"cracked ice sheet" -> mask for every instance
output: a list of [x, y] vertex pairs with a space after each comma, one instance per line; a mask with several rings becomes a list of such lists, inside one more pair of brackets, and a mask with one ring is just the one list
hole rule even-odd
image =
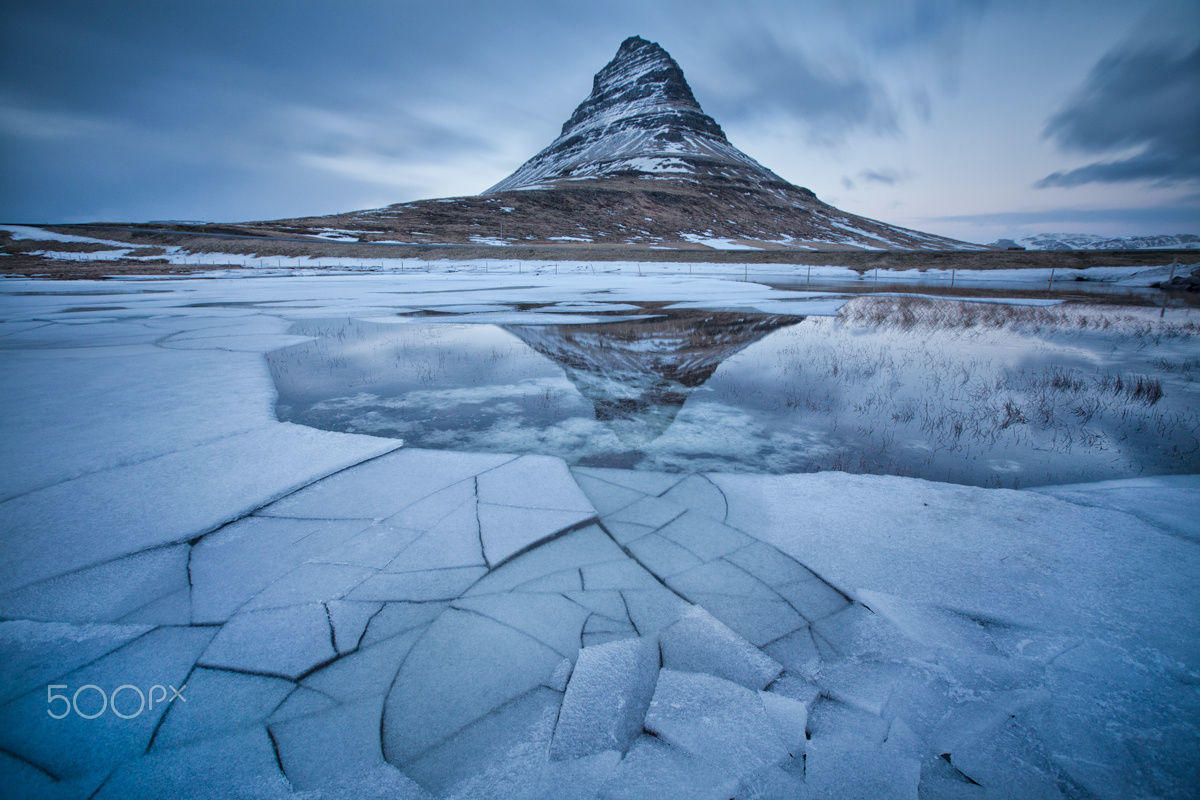
[[[880, 610], [905, 630], [961, 648], [963, 630], [984, 632], [1001, 650], [940, 657], [945, 680], [953, 692], [978, 684], [974, 674], [995, 682], [962, 709], [993, 715], [968, 724], [943, 723], [937, 752], [952, 750], [952, 763], [968, 765], [983, 779], [1002, 765], [1041, 752], [1073, 780], [1102, 796], [1131, 796], [1147, 785], [1168, 796], [1194, 781], [1194, 762], [1178, 757], [1195, 739], [1200, 703], [1192, 682], [1200, 667], [1200, 609], [1193, 599], [1200, 576], [1200, 554], [1195, 543], [1118, 510], [1064, 502], [1037, 491], [991, 490], [903, 478], [821, 473], [789, 476], [712, 476], [730, 501], [729, 522], [775, 545], [853, 595], [882, 601]], [[858, 647], [864, 611], [858, 606], [814, 625], [823, 636], [836, 636], [839, 649]], [[1019, 722], [1021, 743], [1009, 751], [996, 749], [997, 727], [1011, 716]], [[919, 696], [901, 670], [887, 670], [899, 691]], [[936, 632], [946, 614], [962, 616], [962, 624]], [[1023, 695], [996, 690], [1015, 677]], [[1070, 487], [1072, 499], [1088, 494], [1088, 487]], [[920, 706], [901, 707], [901, 714], [921, 714]]]
[[[366, 527], [368, 523], [360, 520], [297, 520], [250, 516], [205, 537], [192, 549], [188, 566], [192, 603], [192, 623], [223, 623], [250, 601], [267, 591], [266, 600], [286, 589], [307, 589], [316, 592], [316, 596], [302, 596], [297, 601], [321, 601], [339, 596], [335, 591], [318, 592], [319, 584], [306, 587], [296, 587], [296, 576], [312, 576], [314, 568], [331, 565], [302, 563], [321, 556]], [[254, 605], [265, 606], [262, 599]]]
[[[424, 785], [437, 790], [493, 767], [503, 770], [510, 757], [501, 751], [528, 747], [544, 734], [548, 739], [537, 746], [545, 752], [571, 662], [584, 642], [586, 620], [600, 620], [626, 637], [634, 635], [620, 590], [634, 587], [625, 593], [674, 597], [640, 569], [595, 525], [559, 536], [519, 556], [488, 574], [435, 620], [414, 644], [391, 686], [384, 716], [384, 750], [388, 759]], [[583, 589], [579, 572], [606, 565], [628, 566], [628, 574], [609, 574], [599, 587]], [[649, 690], [657, 667], [657, 647], [649, 645]], [[507, 729], [500, 752], [495, 749], [493, 728]], [[567, 579], [562, 586], [552, 585], [557, 577]], [[613, 686], [612, 694], [622, 695], [621, 686]], [[542, 726], [547, 709], [549, 728]], [[611, 699], [601, 686], [598, 694]]]
[[899, 477], [821, 473], [786, 476], [711, 475], [730, 500], [730, 523], [782, 549], [837, 586], [853, 593], [863, 588], [1039, 630], [1108, 632], [1149, 638], [1168, 655], [1200, 664], [1200, 608], [1188, 601], [1200, 578], [1200, 548], [1114, 510], [1073, 505], [1033, 491], [992, 490]]
[[155, 546], [195, 538], [326, 475], [396, 448], [398, 442], [370, 437], [329, 433], [295, 425], [279, 424], [128, 466], [94, 473], [17, 497], [4, 504], [4, 520], [0, 535], [0, 591], [9, 590]]
[[58, 675], [101, 657], [149, 631], [150, 625], [130, 625], [45, 623], [26, 620], [7, 620], [0, 623], [0, 704], [25, 692], [46, 684]]
[[[193, 303], [228, 299], [250, 301], [264, 299], [304, 302], [306, 296], [319, 292], [323, 299], [318, 303], [321, 307], [307, 310], [295, 309], [287, 313], [294, 318], [299, 316], [328, 316], [335, 309], [344, 314], [381, 313], [380, 309], [386, 308], [390, 312], [401, 295], [394, 293], [390, 298], [382, 295], [404, 287], [405, 302], [417, 307], [435, 296], [445, 299], [457, 290], [464, 290], [463, 298], [483, 299], [490, 292], [493, 299], [502, 297], [512, 300], [536, 298], [559, 291], [579, 293], [587, 285], [587, 291], [612, 288], [615, 294], [606, 295], [608, 298], [624, 293], [629, 298], [646, 299], [654, 295], [656, 298], [673, 293], [685, 293], [699, 287], [702, 295], [706, 290], [696, 284], [685, 285], [682, 282], [647, 280], [638, 282], [635, 288], [624, 283], [619, 277], [605, 276], [599, 282], [578, 282], [526, 287], [494, 282], [486, 286], [486, 279], [438, 277], [427, 281], [370, 280], [367, 276], [333, 280], [323, 279], [265, 281], [236, 279], [236, 281], [172, 281], [155, 284], [156, 286], [171, 285], [171, 299], [161, 296], [146, 299], [144, 306], [160, 308], [175, 307], [184, 302]], [[10, 347], [0, 356], [43, 357], [47, 363], [68, 365], [67, 372], [81, 369], [80, 365], [88, 361], [119, 356], [129, 356], [128, 364], [136, 365], [137, 361], [152, 351], [156, 354], [160, 351], [150, 348], [148, 345], [129, 345], [128, 342], [147, 341], [151, 337], [165, 336], [175, 330], [197, 329], [215, 321], [223, 323], [192, 338], [196, 343], [225, 336], [242, 337], [250, 344], [253, 337], [271, 336], [278, 328], [273, 322], [256, 319], [256, 316], [241, 310], [203, 309], [202, 313], [208, 317], [194, 316], [198, 311], [171, 311], [190, 315], [178, 320], [116, 321], [54, 326], [47, 329], [32, 329], [23, 340], [10, 342], [11, 346], [21, 347], [21, 341], [46, 347], [60, 347], [53, 351], [15, 353]], [[1103, 728], [1103, 720], [1097, 721], [1080, 714], [1081, 698], [1084, 696], [1079, 689], [1084, 679], [1075, 677], [1076, 675], [1086, 676], [1089, 688], [1101, 686], [1106, 693], [1106, 701], [1119, 696], [1116, 694], [1120, 689], [1134, 688], [1134, 697], [1145, 695], [1153, 698], [1162, 687], [1162, 670], [1178, 670], [1177, 674], [1186, 675], [1186, 664], [1195, 662], [1183, 658], [1184, 667], [1177, 668], [1173, 665], [1161, 668], [1152, 662], [1154, 668], [1150, 680], [1127, 680], [1139, 677], [1130, 671], [1117, 669], [1114, 676], [1098, 681], [1113, 664], [1119, 665], [1124, 653], [1100, 646], [1104, 643], [1086, 642], [1062, 653], [1054, 665], [1051, 685], [1066, 704], [1050, 709], [1033, 709], [1032, 712], [1054, 717], [1055, 711], [1062, 722], [1058, 724], [1064, 730], [1055, 734], [1054, 725], [1040, 724], [1058, 738], [1051, 740], [1063, 768], [1082, 782], [1085, 778], [1095, 780], [1096, 767], [1088, 765], [1115, 762], [1107, 751], [1103, 740], [1070, 741], [1070, 729]], [[595, 606], [597, 613], [610, 613], [615, 619], [621, 610], [607, 608], [612, 601], [620, 602], [623, 599], [616, 591], [618, 581], [626, 581], [639, 587], [625, 592], [628, 610], [644, 634], [651, 629], [639, 614], [639, 596], [665, 595], [667, 600], [674, 598], [651, 579], [642, 575], [650, 583], [643, 589], [619, 560], [611, 564], [600, 564], [610, 558], [622, 558], [619, 551], [616, 553], [597, 553], [590, 561], [581, 556], [581, 548], [577, 545], [561, 549], [555, 547], [556, 544], [565, 544], [568, 537], [541, 546], [510, 562], [507, 576], [500, 569], [475, 585], [479, 591], [471, 591], [473, 598], [502, 587], [523, 586], [529, 594], [545, 591], [549, 585], [562, 587], [553, 591], [569, 590], [573, 599], [589, 607]], [[872, 530], [854, 531], [855, 536], [847, 536], [842, 529], [833, 527], [830, 520], [864, 514], [871, 508], [888, 508], [890, 515], [895, 507], [909, 515], [899, 532], [914, 542], [920, 535], [947, 538], [951, 535], [944, 528], [952, 527], [944, 521], [935, 526], [931, 535], [923, 524], [926, 521], [911, 515], [912, 509], [905, 509], [902, 501], [912, 488], [890, 494], [885, 491], [891, 479], [865, 479], [861, 485], [854, 486], [826, 485], [813, 496], [803, 497], [806, 522], [810, 521], [808, 514], [814, 515], [811, 527], [807, 526], [792, 537], [799, 543], [790, 548], [785, 543], [774, 542], [808, 565], [823, 569], [819, 565], [831, 556], [822, 547], [811, 547], [812, 538], [826, 535], [830, 529], [843, 539], [842, 547], [845, 548], [844, 541], [870, 540]], [[528, 684], [520, 682], [525, 676], [505, 673], [498, 685], [489, 688], [471, 687], [469, 697], [455, 698], [464, 701], [459, 708], [452, 708], [455, 713], [462, 713], [460, 721], [471, 720], [464, 728], [455, 728], [448, 739], [426, 742], [432, 746], [425, 755], [418, 755], [422, 771], [426, 777], [439, 775], [441, 768], [436, 765], [456, 761], [462, 762], [457, 756], [465, 752], [467, 754], [477, 753], [477, 740], [486, 739], [491, 727], [499, 721], [526, 719], [526, 711], [529, 711], [528, 720], [538, 719], [544, 698], [552, 691], [545, 687], [548, 682], [536, 686], [524, 694], [517, 694]], [[361, 505], [368, 500], [378, 503], [379, 515], [390, 513], [396, 508], [394, 494], [425, 473], [422, 471], [434, 458], [418, 459], [410, 465], [411, 468], [393, 472], [382, 470], [378, 481], [368, 481], [367, 476], [370, 468], [387, 460], [383, 458], [316, 484], [312, 489], [298, 493], [295, 498], [307, 495], [306, 502], [310, 505], [303, 511], [315, 516], [342, 515], [357, 518], [366, 517], [365, 524], [376, 518], [377, 512], [365, 513]], [[489, 606], [481, 600], [472, 600], [471, 603], [486, 612], [482, 617], [476, 617], [479, 627], [487, 632], [484, 638], [493, 637], [507, 642], [524, 658], [528, 658], [536, 664], [531, 672], [550, 672], [534, 678], [552, 683], [561, 665], [560, 652], [552, 647], [544, 660], [539, 656], [546, 648], [541, 639], [550, 639], [551, 636], [521, 622], [527, 617], [519, 612], [515, 618], [507, 615], [512, 610], [507, 600]], [[205, 391], [220, 392], [216, 381], [207, 386], [202, 373], [178, 399], [179, 409], [165, 409], [152, 406], [153, 382], [147, 383], [147, 407], [137, 407], [128, 420], [123, 420], [121, 407], [131, 401], [119, 393], [113, 397], [114, 406], [110, 415], [105, 408], [114, 446], [122, 446], [122, 434], [138, 440], [138, 427], [146, 422], [135, 417], [139, 413], [148, 418], [153, 417], [155, 426], [163, 432], [149, 437], [167, 445], [170, 451], [176, 449], [170, 440], [172, 424], [185, 425], [188, 406], [202, 402], [200, 395]], [[306, 683], [319, 683], [319, 677], [334, 684], [343, 680], [347, 672], [356, 672], [360, 667], [375, 679], [380, 671], [375, 669], [376, 658], [392, 668], [383, 670], [385, 678], [397, 668], [396, 662], [400, 657], [400, 651], [407, 645], [407, 638], [397, 636], [395, 641], [378, 641], [378, 647], [365, 647], [368, 639], [374, 642], [371, 632], [380, 626], [373, 623], [364, 637], [364, 649], [358, 653], [357, 658], [340, 660], [306, 678]], [[295, 672], [320, 663], [326, 657], [332, 657], [334, 643], [327, 632], [331, 620], [336, 628], [337, 621], [332, 614], [326, 614], [326, 639], [315, 634], [321, 631], [320, 618], [313, 613], [299, 620], [302, 636], [293, 642], [296, 652], [293, 655], [304, 657], [296, 659], [296, 663], [273, 664], [279, 671]], [[255, 651], [252, 631], [257, 623], [273, 621], [274, 629], [279, 630], [287, 626], [275, 623], [291, 623], [295, 611], [267, 610], [254, 612], [255, 616], [248, 617], [245, 632], [251, 633], [246, 640], [232, 635], [239, 632], [236, 627], [220, 643], [227, 650], [222, 654], [219, 648], [213, 652], [252, 665], [264, 661], [261, 653]], [[162, 365], [177, 363], [182, 366], [183, 361], [175, 362], [173, 359], [191, 359], [189, 370], [206, 359], [204, 363], [215, 369], [221, 364], [229, 365], [228, 374], [248, 380], [247, 365], [261, 364], [258, 356], [223, 351], [174, 351], [165, 355]], [[1048, 545], [1039, 550], [1035, 548], [1034, 555], [1046, 561], [1042, 574], [1036, 568], [1043, 566], [1036, 559], [1030, 559], [1027, 551], [1019, 547], [1012, 548], [1023, 566], [1044, 579], [1040, 588], [1055, 590], [1055, 582], [1072, 566], [1064, 560], [1057, 560], [1052, 549], [1047, 553]], [[1090, 532], [1092, 526], [1106, 524], [1120, 531], [1121, 525], [1128, 525], [1128, 517], [1098, 509], [1082, 510], [1078, 505], [1062, 512], [1066, 519], [1071, 514], [1077, 515], [1074, 533], [1085, 540], [1081, 530]], [[954, 754], [955, 763], [969, 768], [978, 768], [982, 760], [994, 765], [1006, 757], [1006, 752], [997, 757], [988, 757], [990, 751], [979, 745], [978, 738], [959, 734]], [[922, 581], [928, 582], [928, 575], [922, 574], [921, 569], [902, 562], [899, 571], [904, 574], [895, 576], [885, 574], [873, 583], [861, 583], [867, 589], [891, 586], [886, 579], [896, 579], [898, 587], [889, 592], [889, 596], [907, 596], [912, 601], [913, 591], [903, 592], [900, 589], [916, 587], [920, 589]], [[986, 522], [975, 520], [975, 517], [969, 517], [968, 522], [976, 522], [988, 535], [1011, 523], [1011, 516], [1005, 516], [1005, 509], [991, 507], [1011, 494], [1020, 497], [1023, 493], [1003, 492], [979, 494], [993, 504], [983, 503], [984, 509], [978, 516], [987, 518]], [[950, 568], [953, 579], [949, 588], [942, 587], [934, 599], [942, 598], [943, 593], [953, 601], [956, 591], [960, 597], [972, 597], [969, 580], [961, 574], [967, 567], [958, 563], [947, 564], [944, 553], [934, 553], [931, 557], [937, 568]], [[270, 393], [250, 396], [244, 401], [246, 409], [238, 410], [236, 402], [227, 407], [230, 415], [247, 414], [263, 419], [265, 426], [274, 428], [277, 423], [270, 422]], [[60, 307], [80, 303], [77, 297], [64, 296], [61, 298], [5, 298], [0, 292], [0, 310], [10, 311], [14, 303], [38, 304], [38, 314], [54, 312], [56, 302]], [[617, 486], [628, 486], [631, 481], [634, 487], [644, 490], [654, 478], [643, 473], [627, 473], [628, 482], [622, 483], [619, 471], [581, 470], [581, 473], [602, 477]], [[737, 294], [737, 300], [749, 300], [742, 292], [763, 292], [765, 287], [732, 287], [728, 283], [720, 284], [721, 294], [710, 293], [711, 301], [716, 305], [724, 305], [731, 293]], [[941, 510], [944, 516], [958, 515], [958, 525], [952, 528], [953, 534], [962, 531], [962, 508], [969, 508], [971, 498], [965, 499], [952, 495]], [[770, 541], [766, 527], [755, 527], [738, 516], [739, 504], [732, 496], [729, 523]], [[852, 578], [869, 573], [868, 566], [873, 566], [876, 553], [869, 548], [856, 546], [850, 548], [858, 559], [866, 559], [870, 564], [862, 566], [851, 564], [848, 572]], [[1180, 757], [1181, 748], [1173, 743], [1186, 740], [1178, 736], [1168, 736], [1165, 741], [1160, 742], [1159, 747], [1166, 754], [1162, 760], [1169, 767], [1169, 754], [1176, 753], [1175, 762], [1187, 762], [1185, 757]], [[1129, 550], [1137, 550], [1132, 543], [1114, 559], [1110, 571], [1103, 574], [1104, 578], [1112, 577], [1113, 573], [1123, 571], [1128, 572]], [[446, 643], [437, 641], [440, 637], [426, 638], [423, 625], [412, 633], [412, 638], [421, 637], [423, 644], [420, 646], [417, 660], [428, 654], [432, 644], [440, 647]], [[1010, 577], [1003, 573], [997, 580], [985, 580], [989, 593], [985, 593], [984, 600], [993, 600], [996, 593], [1004, 600], [1005, 581]], [[759, 567], [767, 571], [773, 564], [760, 558], [754, 562], [743, 557], [753, 555], [752, 551], [730, 554], [728, 558], [735, 559], [739, 565]], [[645, 796], [648, 775], [642, 770], [625, 770], [636, 786], [635, 796]], [[696, 480], [674, 493], [673, 498], [691, 505], [698, 488]], [[1167, 587], [1173, 592], [1165, 600], [1177, 604], [1189, 597], [1188, 588], [1169, 583]], [[287, 516], [284, 512], [302, 516], [299, 507], [288, 509], [289, 500], [277, 504], [266, 512]], [[62, 415], [78, 415], [84, 411], [94, 413], [82, 405], [73, 405], [69, 398], [61, 406]], [[36, 419], [29, 427], [36, 433], [44, 425], [46, 431], [52, 430], [56, 420], [54, 416]], [[365, 680], [361, 686], [357, 678], [345, 684], [349, 687], [351, 684], [372, 695], [384, 687], [372, 681], [369, 686]], [[496, 457], [440, 454], [447, 462]], [[1139, 563], [1133, 562], [1135, 582], [1153, 581], [1154, 577], [1145, 575], [1146, 570], [1137, 569]], [[1176, 692], [1180, 707], [1194, 709], [1195, 699]], [[1031, 501], [1043, 504], [1030, 512], [1042, 513], [1043, 507], [1053, 507], [1056, 501], [1030, 498]], [[1162, 715], [1162, 710], [1143, 706], [1122, 709], [1122, 712], [1144, 712], [1146, 710]], [[671, 603], [659, 603], [670, 607], [664, 617], [663, 625], [679, 615]], [[388, 621], [386, 617], [391, 608], [406, 605], [392, 603], [376, 618], [376, 624]], [[1181, 642], [1195, 641], [1194, 626], [1183, 630]], [[422, 293], [408, 290], [419, 284], [433, 292], [447, 292], [439, 295], [422, 295]], [[936, 493], [961, 491], [962, 488], [931, 484]], [[654, 494], [667, 491], [674, 483], [681, 481], [681, 476], [673, 476]], [[470, 665], [469, 654], [449, 654], [454, 656], [450, 661]], [[405, 583], [402, 588], [406, 595], [422, 588], [409, 586], [410, 578], [395, 578]], [[437, 489], [421, 488], [412, 495], [419, 501]], [[366, 606], [398, 598], [381, 595], [377, 602], [373, 597], [362, 601]], [[587, 592], [581, 582], [580, 570], [570, 568], [579, 564], [585, 564]], [[95, 469], [88, 460], [96, 457], [95, 454], [82, 454], [80, 462], [88, 469]], [[392, 592], [396, 587], [371, 584], [372, 592]], [[1125, 603], [1118, 611], [1128, 614], [1130, 602], [1120, 598], [1111, 599], [1113, 603]], [[840, 691], [851, 694], [852, 685], [849, 682], [855, 675], [840, 683]], [[214, 411], [208, 419], [210, 427], [220, 423], [222, 415]], [[893, 615], [906, 613], [902, 604], [894, 603], [889, 610]], [[560, 625], [548, 614], [538, 617], [538, 621], [553, 625]], [[482, 468], [474, 465], [462, 471], [471, 476], [482, 472]], [[412, 689], [418, 692], [427, 681], [420, 679], [413, 681]], [[881, 547], [894, 545], [900, 550], [905, 550], [903, 542], [887, 541]], [[515, 632], [513, 621], [531, 629], [519, 634]], [[297, 697], [308, 697], [311, 700], [325, 696], [307, 691]], [[1023, 609], [1031, 614], [1041, 609], [1035, 602]], [[63, 451], [69, 453], [78, 442], [67, 441]], [[558, 553], [566, 557], [554, 564], [545, 564], [556, 560], [548, 557]], [[1090, 635], [1104, 635], [1095, 625], [1087, 630]], [[547, 567], [547, 569], [531, 570], [529, 567], [536, 561]], [[564, 614], [561, 619], [572, 628], [576, 622]], [[786, 530], [795, 534], [800, 527], [799, 520]], [[930, 602], [930, 598], [917, 591], [917, 601]], [[447, 619], [468, 612], [454, 610], [447, 613]], [[674, 505], [671, 498], [655, 501], [664, 506]], [[73, 387], [69, 376], [64, 380], [63, 391]], [[915, 565], [929, 572], [935, 568], [928, 563]], [[384, 536], [384, 545], [394, 540], [395, 533]], [[114, 489], [121, 488], [119, 483], [113, 485], [114, 497], [125, 497]], [[714, 506], [714, 500], [703, 499], [702, 506]], [[493, 703], [507, 698], [508, 703], [498, 708]], [[328, 434], [331, 442], [344, 437], [338, 434]], [[405, 676], [409, 680], [421, 677], [412, 671]], [[533, 601], [524, 601], [532, 609], [541, 605]], [[787, 510], [795, 516], [795, 499]], [[1125, 576], [1122, 573], [1112, 585], [1125, 586], [1119, 582]], [[275, 653], [265, 654], [268, 658], [264, 660], [275, 662]], [[49, 403], [54, 390], [43, 393]], [[20, 465], [15, 465], [10, 473], [20, 473]], [[565, 645], [555, 637], [554, 643], [561, 649]], [[970, 552], [957, 554], [955, 559], [971, 555]], [[433, 666], [443, 669], [447, 666], [445, 661]], [[130, 305], [134, 301], [123, 299], [119, 304]], [[604, 541], [606, 547], [616, 549], [606, 538]], [[836, 624], [836, 621], [822, 621], [819, 625]], [[855, 583], [843, 584], [844, 588], [853, 589]], [[1044, 603], [1052, 603], [1053, 594], [1046, 595], [1050, 600], [1043, 600]], [[486, 676], [480, 680], [496, 680], [481, 670]], [[841, 583], [840, 574], [829, 576]], [[587, 625], [601, 631], [603, 625]], [[35, 289], [44, 289], [44, 284], [34, 284]], [[436, 685], [434, 676], [429, 676], [436, 688], [445, 688]], [[398, 692], [398, 701], [402, 701], [404, 692]], [[331, 503], [338, 502], [335, 515]], [[8, 484], [0, 483], [0, 488], [9, 489]], [[1150, 626], [1162, 626], [1152, 619]], [[313, 639], [304, 638], [310, 632], [314, 634]], [[475, 288], [484, 288], [485, 292], [474, 292]], [[1093, 562], [1101, 560], [1102, 554], [1097, 555]], [[818, 476], [799, 476], [799, 480]], [[253, 388], [242, 387], [247, 392], [253, 392]], [[1067, 508], [1066, 504], [1058, 504], [1057, 508]], [[1010, 554], [1004, 563], [1014, 560]], [[572, 542], [579, 542], [582, 532]], [[1104, 564], [1091, 564], [1093, 567], [1103, 567]], [[111, 288], [113, 283], [106, 283], [105, 288]], [[28, 380], [28, 375], [22, 375], [21, 380]], [[1146, 525], [1137, 530], [1150, 530]], [[831, 637], [835, 632], [825, 629]], [[623, 498], [611, 498], [615, 503]], [[1074, 588], [1075, 584], [1067, 586], [1067, 590]], [[862, 606], [853, 607], [861, 612]], [[594, 624], [599, 618], [591, 617]], [[1096, 580], [1094, 575], [1086, 581]], [[1171, 613], [1178, 617], [1177, 609]], [[432, 606], [439, 611], [442, 606]], [[232, 333], [235, 327], [240, 333]], [[1024, 520], [1031, 517], [1022, 514]], [[0, 547], [7, 547], [5, 543], [0, 543]], [[1155, 553], [1163, 548], [1155, 547]], [[936, 579], [942, 579], [940, 571]], [[265, 679], [271, 685], [273, 679]], [[676, 760], [684, 756], [676, 754]], [[426, 606], [418, 605], [420, 611]], [[386, 458], [397, 458], [400, 454]], [[50, 471], [52, 479], [56, 473]], [[562, 567], [552, 571], [551, 567]], [[1111, 785], [1120, 786], [1119, 781]], [[1011, 538], [1004, 541], [1011, 544]], [[340, 590], [340, 584], [333, 589]], [[149, 771], [154, 774], [158, 768]], [[1024, 533], [1033, 535], [1026, 529]], [[474, 716], [483, 712], [484, 716]], [[1196, 577], [1189, 573], [1188, 578]], [[906, 574], [908, 583], [903, 580]], [[167, 648], [167, 649], [186, 649], [186, 648]], [[404, 745], [398, 740], [397, 745]]]
[[0, 461], [0, 500], [88, 473], [141, 461], [276, 423], [270, 409], [273, 387], [260, 355], [204, 352], [170, 352], [149, 346], [58, 353], [53, 351], [0, 352], [0, 367], [5, 375], [5, 390], [0, 396], [0, 413], [4, 418], [5, 456]]
[[[90, 720], [73, 714], [56, 721], [47, 715], [47, 689], [44, 684], [0, 707], [0, 749], [17, 755], [59, 777], [80, 777], [144, 753], [155, 727], [166, 707], [158, 705], [154, 709], [127, 719], [106, 713]], [[110, 689], [125, 684], [147, 687], [157, 684], [182, 686], [196, 658], [212, 637], [212, 629], [163, 627], [134, 639], [104, 656], [56, 679], [57, 683], [71, 688], [91, 684]], [[79, 699], [90, 714], [100, 706], [98, 694], [86, 692]], [[127, 714], [132, 712], [134, 697], [121, 696]]]

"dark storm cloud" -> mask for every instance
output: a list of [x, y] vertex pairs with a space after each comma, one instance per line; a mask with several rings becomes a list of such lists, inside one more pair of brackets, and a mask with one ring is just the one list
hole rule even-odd
[[1047, 122], [1043, 135], [1065, 151], [1091, 155], [1113, 154], [1137, 148], [1136, 154], [1099, 160], [1079, 168], [1052, 173], [1036, 183], [1037, 187], [1070, 187], [1090, 183], [1111, 183], [1148, 180], [1167, 185], [1200, 179], [1200, 44], [1182, 49], [1170, 46], [1122, 48], [1105, 55], [1093, 68], [1074, 97]]
[[908, 2], [895, 2], [882, 5], [873, 3], [869, 13], [860, 15], [868, 27], [870, 43], [879, 50], [885, 51], [910, 48], [932, 43], [957, 51], [965, 29], [978, 21], [990, 4], [989, 0], [912, 0]]
[[[6, 4], [0, 11], [0, 171], [0, 216], [11, 220], [170, 217], [231, 219], [327, 212], [436, 194], [461, 158], [469, 169], [487, 169], [498, 147], [495, 132], [481, 122], [510, 114], [511, 95], [489, 91], [489, 85], [509, 86], [529, 66], [503, 49], [504, 42], [538, 33], [512, 8], [450, 0], [438, 4], [260, 0], [249, 4], [228, 0], [97, 3], [50, 0], [36, 4]], [[478, 177], [478, 190], [500, 176], [489, 173]], [[544, 24], [557, 25], [551, 10]], [[501, 161], [493, 171], [515, 167]]]
[[865, 183], [876, 183], [890, 186], [901, 182], [907, 178], [907, 174], [891, 169], [884, 169], [878, 170], [868, 169], [859, 173], [859, 180]]
[[740, 78], [736, 83], [707, 87], [705, 93], [715, 98], [710, 111], [719, 119], [739, 120], [761, 118], [783, 113], [808, 129], [811, 141], [834, 144], [860, 128], [878, 134], [896, 134], [899, 129], [899, 112], [889, 95], [865, 68], [852, 64], [833, 65], [813, 59], [799, 47], [778, 42], [771, 31], [762, 30], [752, 37], [728, 45], [725, 51], [725, 63], [730, 73]]
[[380, 158], [402, 159], [420, 157], [452, 157], [475, 152], [489, 152], [493, 146], [486, 137], [448, 121], [431, 120], [406, 109], [393, 107], [363, 109], [339, 105], [325, 106], [298, 105], [275, 110], [270, 117], [257, 123], [265, 129], [258, 134], [267, 139], [277, 139], [279, 144], [293, 150], [331, 154], [349, 151], [370, 151]]
[[909, 178], [909, 172], [884, 168], [886, 169], [867, 169], [860, 172], [854, 177], [844, 176], [841, 183], [847, 190], [852, 190], [859, 184], [869, 185], [873, 184], [887, 186], [894, 186], [905, 181]]
[[1114, 223], [1126, 225], [1179, 226], [1184, 229], [1193, 230], [1200, 226], [1200, 203], [1192, 204], [1183, 203], [1177, 205], [1128, 208], [1084, 209], [1057, 209], [944, 216], [929, 219], [941, 222], [1020, 226], [1029, 225], [1041, 225], [1052, 227], [1062, 224], [1099, 224]]

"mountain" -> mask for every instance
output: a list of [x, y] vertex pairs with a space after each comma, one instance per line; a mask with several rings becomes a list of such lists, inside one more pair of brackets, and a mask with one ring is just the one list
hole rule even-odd
[[661, 46], [636, 36], [624, 41], [611, 61], [595, 76], [591, 92], [566, 121], [558, 138], [506, 178], [479, 195], [412, 202], [345, 214], [257, 223], [252, 227], [265, 233], [314, 236], [341, 241], [386, 241], [435, 244], [539, 245], [719, 249], [985, 249], [979, 246], [899, 227], [847, 213], [820, 201], [812, 191], [793, 185], [733, 146], [717, 122], [702, 110], [677, 63]]
[[1200, 236], [1192, 234], [1146, 236], [1112, 237], [1090, 234], [1039, 233], [1014, 239], [999, 239], [990, 246], [1003, 248], [1020, 246], [1030, 250], [1052, 250], [1057, 251], [1080, 250], [1130, 250], [1153, 249], [1200, 249]]
[[[684, 178], [709, 183], [732, 183], [743, 189], [797, 191], [794, 187], [731, 145], [719, 125], [701, 109], [677, 63], [658, 45], [634, 36], [623, 43], [614, 59], [595, 76], [591, 93], [564, 124], [558, 139], [484, 194], [494, 194], [521, 189], [553, 188], [567, 181], [622, 176], [675, 181]], [[798, 190], [807, 201], [814, 197], [808, 190]]]

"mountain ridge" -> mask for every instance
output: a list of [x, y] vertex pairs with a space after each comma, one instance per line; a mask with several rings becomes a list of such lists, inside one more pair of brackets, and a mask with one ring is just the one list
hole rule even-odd
[[1118, 237], [1081, 233], [1037, 233], [1016, 238], [999, 238], [992, 246], [1001, 248], [1021, 246], [1027, 249], [1064, 251], [1075, 250], [1117, 250], [1200, 249], [1200, 234], [1168, 234]]

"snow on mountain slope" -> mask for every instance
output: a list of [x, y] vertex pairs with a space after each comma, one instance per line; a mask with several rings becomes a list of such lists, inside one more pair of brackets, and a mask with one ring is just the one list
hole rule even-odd
[[542, 186], [555, 180], [594, 177], [621, 172], [705, 175], [711, 172], [740, 178], [758, 187], [789, 184], [730, 144], [720, 126], [700, 108], [678, 64], [661, 46], [635, 36], [623, 41], [615, 57], [594, 77], [593, 90], [562, 127], [561, 136], [508, 177], [490, 189], [489, 193]]
[[1193, 234], [1116, 237], [1110, 237], [1093, 234], [1069, 233], [1040, 233], [1014, 239], [1000, 239], [992, 245], [998, 247], [1007, 247], [1020, 246], [1033, 250], [1067, 250], [1090, 249], [1117, 250], [1162, 249], [1200, 249], [1200, 236]]

